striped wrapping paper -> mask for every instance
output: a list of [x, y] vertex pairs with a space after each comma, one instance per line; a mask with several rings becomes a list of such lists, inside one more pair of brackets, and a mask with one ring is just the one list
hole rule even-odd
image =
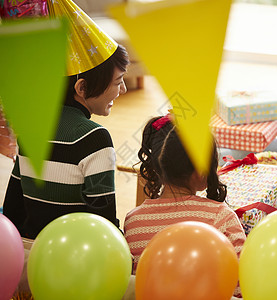
[[241, 125], [227, 125], [218, 115], [214, 115], [211, 119], [210, 126], [211, 126], [211, 130], [215, 137], [218, 143], [219, 147], [233, 149], [238, 150], [242, 150], [254, 152], [260, 152], [264, 150], [274, 139], [277, 135], [277, 120], [273, 121], [257, 123]]

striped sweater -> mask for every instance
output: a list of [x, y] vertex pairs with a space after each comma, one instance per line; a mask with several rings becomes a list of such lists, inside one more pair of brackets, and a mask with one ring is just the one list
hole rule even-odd
[[162, 199], [146, 199], [143, 204], [137, 207], [128, 213], [125, 219], [124, 228], [125, 237], [129, 245], [131, 252], [134, 257], [134, 274], [135, 274], [138, 261], [143, 251], [154, 235], [169, 225], [185, 221], [197, 221], [206, 223], [213, 226], [226, 235], [233, 245], [239, 257], [243, 244], [246, 238], [244, 231], [236, 214], [224, 203], [217, 202], [209, 199], [191, 195], [180, 198]]
[[34, 181], [35, 175], [26, 156], [21, 151], [17, 157], [8, 186], [4, 202], [4, 214], [15, 224], [22, 236], [33, 238], [50, 222], [60, 216], [73, 212], [88, 212], [100, 215], [108, 219], [119, 228], [119, 223], [116, 216], [115, 189], [114, 185], [115, 153], [109, 132], [105, 128], [90, 120], [90, 114], [83, 106], [76, 102], [73, 107], [65, 106], [60, 119], [55, 140], [50, 142], [52, 146], [52, 153], [50, 159], [44, 162], [43, 184], [39, 185]]

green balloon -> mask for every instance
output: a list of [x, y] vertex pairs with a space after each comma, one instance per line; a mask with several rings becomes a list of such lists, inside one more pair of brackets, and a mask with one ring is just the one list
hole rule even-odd
[[39, 234], [35, 240], [31, 249], [27, 267], [28, 279], [31, 291], [35, 300], [75, 300], [79, 299], [86, 300], [120, 300], [123, 296], [127, 288], [131, 273], [132, 262], [129, 247], [123, 235], [111, 222], [100, 216], [88, 213], [72, 213], [56, 219], [47, 225]]
[[243, 299], [248, 300], [277, 300], [277, 287], [276, 283], [277, 271], [277, 213], [276, 211], [269, 214], [258, 223], [250, 232], [245, 242], [240, 256], [239, 269], [239, 278]]

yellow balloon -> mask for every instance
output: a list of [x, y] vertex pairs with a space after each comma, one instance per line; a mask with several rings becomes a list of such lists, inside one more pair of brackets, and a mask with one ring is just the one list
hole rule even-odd
[[267, 216], [261, 221], [257, 225], [249, 234], [246, 240], [241, 253], [239, 267], [239, 277], [242, 294], [244, 300], [277, 300], [277, 222], [277, 211]]

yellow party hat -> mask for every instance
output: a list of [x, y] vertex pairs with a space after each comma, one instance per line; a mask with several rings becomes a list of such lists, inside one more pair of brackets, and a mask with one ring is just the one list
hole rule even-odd
[[67, 75], [69, 76], [78, 74], [89, 70], [99, 65], [109, 58], [115, 51], [118, 45], [109, 35], [102, 31], [96, 23], [79, 7], [71, 0], [48, 0], [49, 15], [53, 17], [65, 16], [69, 19], [70, 27], [70, 33], [68, 36], [69, 43], [67, 69]]

